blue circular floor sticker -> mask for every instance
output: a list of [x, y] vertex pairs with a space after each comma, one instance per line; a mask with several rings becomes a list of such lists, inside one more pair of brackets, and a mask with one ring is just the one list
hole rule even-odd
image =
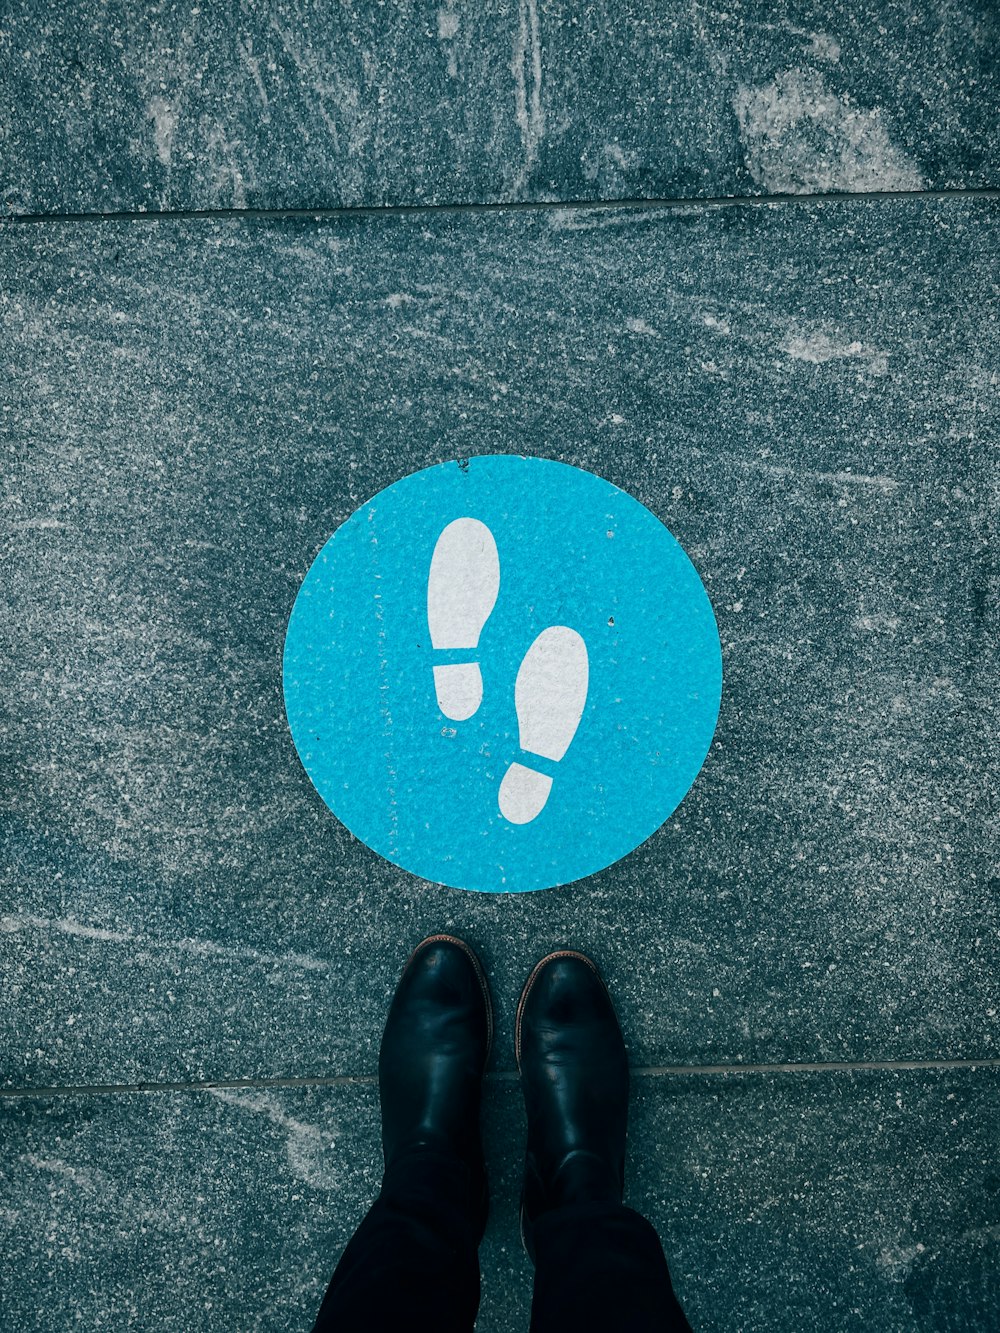
[[350, 831], [390, 862], [433, 882], [483, 892], [521, 892], [570, 883], [607, 867], [646, 840], [678, 806], [703, 765], [717, 723], [722, 681], [720, 642], [711, 604], [696, 570], [669, 530], [636, 499], [594, 474], [549, 460], [504, 454], [442, 464], [404, 477], [359, 508], [331, 537], [310, 567], [292, 609], [284, 650], [284, 693], [289, 726], [302, 763], [323, 800]]

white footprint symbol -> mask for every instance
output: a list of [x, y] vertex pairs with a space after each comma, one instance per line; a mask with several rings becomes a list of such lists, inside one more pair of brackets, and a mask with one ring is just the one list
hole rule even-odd
[[[489, 528], [479, 520], [463, 516], [444, 527], [435, 545], [428, 578], [427, 611], [432, 647], [436, 650], [473, 650], [477, 648], [482, 630], [496, 603], [500, 580], [499, 558], [495, 541]], [[477, 662], [451, 663], [433, 666], [435, 689], [439, 708], [446, 717], [454, 721], [464, 721], [474, 715], [482, 702], [483, 690], [481, 671]]]
[[[586, 702], [589, 679], [589, 662], [585, 641], [579, 633], [565, 626], [552, 626], [541, 632], [529, 648], [520, 666], [515, 683], [515, 700], [521, 749], [553, 761], [562, 760], [574, 737]], [[513, 824], [526, 824], [538, 816], [547, 801], [552, 784], [552, 777], [514, 761], [509, 767], [501, 782], [498, 797], [501, 814]]]

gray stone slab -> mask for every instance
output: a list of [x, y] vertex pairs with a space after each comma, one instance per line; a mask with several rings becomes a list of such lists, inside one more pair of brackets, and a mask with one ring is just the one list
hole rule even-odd
[[0, 30], [0, 209], [14, 213], [301, 207], [675, 197], [984, 187], [1000, 184], [995, 112], [1000, 98], [997, 8], [980, 0], [946, 0], [916, 7], [905, 0], [667, 5], [619, 0], [587, 5], [504, 0], [485, 3], [319, 5], [315, 0], [280, 0], [219, 10], [205, 5], [65, 4], [42, 12], [32, 0], [10, 0]]
[[[677, 1293], [694, 1329], [719, 1333], [746, 1329], [985, 1333], [1000, 1321], [1000, 1180], [996, 1169], [994, 1128], [1000, 1111], [1000, 1073], [966, 1068], [958, 1070], [676, 1077], [639, 1079], [631, 1119], [627, 1201], [650, 1217], [660, 1233]], [[227, 1332], [233, 1328], [307, 1333], [340, 1251], [378, 1190], [380, 1166], [376, 1089], [355, 1088], [261, 1089], [0, 1100], [4, 1134], [2, 1227], [7, 1274], [0, 1303], [5, 1326], [47, 1332], [69, 1327]], [[480, 1255], [484, 1286], [478, 1333], [525, 1331], [533, 1275], [519, 1244], [516, 1215], [524, 1135], [519, 1087], [504, 1081], [487, 1087], [485, 1133], [492, 1188], [491, 1218]]]
[[[11, 225], [1, 232], [6, 600], [0, 685], [7, 709], [0, 934], [8, 984], [1, 1013], [6, 1084], [30, 1086], [372, 1072], [387, 999], [409, 947], [437, 928], [465, 932], [491, 967], [501, 1021], [496, 1064], [510, 1069], [512, 1004], [533, 961], [562, 943], [590, 950], [607, 972], [637, 1065], [997, 1055], [998, 918], [990, 811], [995, 800], [996, 590], [988, 549], [996, 512], [998, 205], [922, 200], [606, 212], [553, 211], [334, 219]], [[325, 539], [361, 502], [403, 474], [446, 458], [518, 450], [588, 467], [635, 494], [675, 532], [703, 576], [719, 621], [726, 679], [718, 733], [702, 774], [675, 816], [639, 850], [606, 871], [569, 887], [505, 899], [430, 886], [379, 859], [330, 816], [301, 769], [283, 718], [280, 667], [284, 629], [300, 580]]]

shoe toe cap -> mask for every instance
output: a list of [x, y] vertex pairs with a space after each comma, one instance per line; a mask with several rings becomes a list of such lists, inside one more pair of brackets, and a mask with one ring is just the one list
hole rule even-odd
[[585, 1049], [588, 1042], [598, 1040], [603, 1047], [624, 1048], [617, 1016], [609, 994], [595, 966], [588, 960], [576, 954], [563, 954], [544, 960], [528, 983], [522, 1002], [518, 1031], [518, 1054], [530, 1056], [534, 1048], [544, 1047], [548, 1054], [555, 1054], [555, 1047], [563, 1045]]
[[394, 1008], [404, 1009], [429, 1033], [442, 1027], [453, 1030], [455, 1024], [489, 1046], [492, 1033], [491, 1005], [485, 980], [470, 950], [450, 937], [432, 937], [418, 946], [406, 967], [395, 997]]

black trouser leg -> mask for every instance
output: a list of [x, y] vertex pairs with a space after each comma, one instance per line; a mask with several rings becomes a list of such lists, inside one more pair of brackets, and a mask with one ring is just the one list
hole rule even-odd
[[344, 1251], [326, 1292], [313, 1333], [400, 1333], [405, 1330], [435, 1330], [439, 1333], [471, 1333], [480, 1300], [477, 1222], [470, 1204], [469, 1173], [461, 1162], [449, 1157], [428, 1154], [399, 1161], [385, 1173], [379, 1196]]
[[691, 1333], [689, 1325], [674, 1294], [664, 1254], [656, 1231], [644, 1217], [620, 1204], [592, 1203], [556, 1208], [539, 1216], [534, 1229], [536, 1268], [530, 1333]]

